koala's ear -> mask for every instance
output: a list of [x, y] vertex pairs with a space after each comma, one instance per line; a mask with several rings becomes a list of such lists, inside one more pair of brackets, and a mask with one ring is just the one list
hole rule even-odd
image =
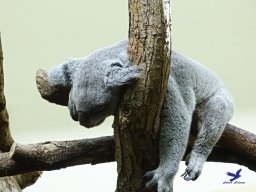
[[115, 59], [108, 61], [107, 67], [105, 75], [104, 82], [107, 87], [116, 87], [131, 83], [132, 82], [135, 80], [140, 78], [140, 71], [138, 67], [136, 66], [126, 66], [118, 59]]
[[71, 75], [71, 71], [69, 69], [69, 63], [65, 63], [63, 64], [57, 65], [52, 68], [48, 73], [48, 80], [50, 84], [60, 86], [66, 87], [70, 87], [71, 85], [71, 78], [70, 80]]

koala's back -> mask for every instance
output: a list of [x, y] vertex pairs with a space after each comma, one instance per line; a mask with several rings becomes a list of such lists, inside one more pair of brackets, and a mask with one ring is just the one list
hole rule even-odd
[[171, 67], [171, 72], [169, 80], [169, 86], [172, 86], [173, 82], [171, 81], [175, 81], [175, 82], [181, 89], [180, 91], [182, 95], [187, 93], [185, 92], [188, 91], [193, 91], [195, 99], [195, 102], [198, 103], [202, 102], [209, 97], [215, 93], [218, 89], [223, 88], [223, 84], [219, 78], [211, 71], [208, 68], [201, 64], [193, 60], [174, 51], [172, 52]]
[[[179, 89], [181, 93], [184, 97], [189, 95], [193, 92], [195, 99], [195, 104], [203, 101], [215, 93], [218, 89], [223, 88], [223, 83], [213, 72], [203, 65], [185, 56], [174, 51], [172, 51], [171, 66], [171, 72], [169, 80], [169, 88], [175, 84], [178, 85]], [[101, 57], [117, 57], [121, 60], [128, 65], [130, 65], [127, 52], [128, 45], [128, 41], [126, 40], [118, 43], [110, 47], [105, 48], [105, 49], [99, 50], [99, 54], [102, 54], [102, 51], [107, 52], [102, 56], [97, 58], [103, 59]], [[187, 99], [191, 99], [190, 95]], [[184, 101], [188, 103], [191, 101]], [[92, 54], [93, 58], [96, 57]], [[104, 51], [103, 50], [108, 50]], [[174, 82], [171, 81], [176, 81]]]

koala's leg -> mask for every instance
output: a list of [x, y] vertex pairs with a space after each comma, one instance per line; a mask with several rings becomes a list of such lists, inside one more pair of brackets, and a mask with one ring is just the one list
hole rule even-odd
[[181, 95], [177, 85], [172, 85], [167, 90], [161, 114], [161, 122], [160, 141], [159, 145], [160, 149], [159, 151], [160, 155], [160, 163], [157, 169], [146, 173], [145, 178], [150, 180], [146, 184], [146, 188], [150, 188], [157, 187], [158, 192], [173, 192], [173, 181], [174, 177], [178, 170], [179, 164], [185, 152], [187, 144], [192, 116], [192, 109], [189, 113], [188, 108]]
[[199, 107], [200, 114], [199, 115], [198, 126], [199, 132], [190, 156], [186, 162], [187, 166], [184, 178], [186, 180], [196, 180], [199, 176], [202, 170], [204, 164], [208, 156], [212, 150], [217, 141], [218, 141], [224, 130], [226, 123], [231, 119], [233, 111], [233, 106], [232, 99], [225, 90], [220, 90], [205, 103]]

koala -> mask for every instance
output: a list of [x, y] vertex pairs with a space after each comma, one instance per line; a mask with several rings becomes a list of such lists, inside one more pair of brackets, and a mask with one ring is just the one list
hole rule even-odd
[[[198, 119], [198, 134], [192, 150], [186, 162], [187, 167], [183, 176], [185, 180], [196, 180], [200, 174], [208, 156], [223, 132], [226, 124], [231, 118], [233, 113], [233, 100], [221, 81], [214, 73], [200, 63], [173, 51], [171, 55], [171, 70], [160, 118], [160, 144], [159, 156], [160, 162], [158, 168], [145, 174], [146, 181], [145, 188], [157, 187], [158, 192], [173, 192], [173, 180], [186, 149], [193, 115], [196, 115]], [[69, 99], [68, 106], [72, 119], [79, 122], [82, 126], [89, 128], [96, 126], [102, 123], [106, 117], [116, 114], [120, 100], [127, 84], [130, 84], [140, 78], [140, 70], [129, 60], [127, 52], [128, 42], [123, 41], [116, 44], [96, 51], [84, 58], [70, 59], [63, 64], [55, 66], [48, 72], [49, 84], [70, 87]]]

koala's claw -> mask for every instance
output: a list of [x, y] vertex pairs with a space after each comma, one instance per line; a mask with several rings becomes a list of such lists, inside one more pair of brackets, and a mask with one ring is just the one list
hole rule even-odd
[[201, 172], [194, 173], [196, 172], [190, 171], [190, 172], [186, 170], [181, 176], [182, 178], [183, 176], [184, 180], [189, 181], [191, 180], [194, 181], [199, 177], [200, 173]]
[[200, 175], [202, 171], [203, 165], [205, 161], [206, 158], [201, 156], [201, 155], [196, 154], [192, 154], [188, 157], [190, 158], [186, 160], [186, 163], [187, 167], [184, 174], [183, 174], [180, 176], [184, 178], [184, 180], [188, 181], [190, 180], [195, 181]]
[[162, 174], [155, 170], [156, 171], [151, 171], [147, 172], [144, 176], [144, 179], [148, 180], [145, 185], [145, 190], [148, 190], [153, 188], [157, 189], [157, 192], [173, 192], [173, 190], [170, 181], [169, 183], [170, 179], [168, 178], [169, 177]]
[[186, 181], [185, 177], [187, 177], [188, 173], [186, 171], [179, 177], [184, 177], [184, 178]]

